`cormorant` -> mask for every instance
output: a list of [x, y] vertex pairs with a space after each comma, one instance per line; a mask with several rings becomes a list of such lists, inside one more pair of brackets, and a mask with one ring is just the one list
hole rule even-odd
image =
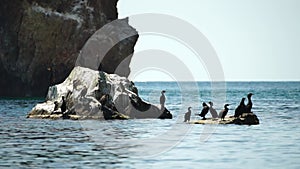
[[63, 96], [62, 95], [62, 99], [61, 112], [63, 113], [67, 110], [66, 105], [65, 97]]
[[221, 120], [225, 120], [224, 119], [227, 114], [229, 109], [228, 108], [229, 104], [225, 104], [224, 107], [224, 108], [219, 114], [219, 118], [221, 118]]
[[191, 109], [190, 111], [191, 107], [188, 107], [188, 112], [185, 113], [185, 118], [184, 122], [190, 121], [191, 113]]
[[160, 100], [161, 110], [164, 111], [165, 104], [166, 98], [164, 93], [167, 91], [163, 90], [161, 92]]
[[198, 115], [201, 117], [203, 117], [202, 120], [206, 120], [206, 118], [205, 117], [209, 110], [209, 108], [205, 102], [204, 101], [202, 105], [203, 107], [201, 113]]
[[246, 106], [244, 102], [246, 98], [242, 98], [242, 99], [239, 105], [235, 110], [234, 118], [235, 117], [239, 117], [241, 115], [243, 115], [241, 114], [246, 112]]
[[59, 103], [56, 101], [54, 102], [55, 108], [54, 106], [54, 111], [57, 111], [59, 107]]
[[213, 102], [209, 101], [211, 102], [208, 102], [210, 106], [209, 109], [212, 116], [212, 118], [218, 118], [218, 113], [217, 112], [213, 107]]
[[248, 102], [246, 106], [245, 111], [246, 113], [250, 113], [252, 108], [253, 102], [252, 104], [251, 96], [255, 94], [250, 93], [247, 95], [248, 101]]

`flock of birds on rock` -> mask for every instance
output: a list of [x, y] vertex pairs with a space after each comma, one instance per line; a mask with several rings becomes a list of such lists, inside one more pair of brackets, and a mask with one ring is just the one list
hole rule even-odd
[[[202, 117], [202, 120], [206, 120], [205, 115], [210, 111], [211, 114], [213, 119], [220, 118], [221, 120], [225, 120], [225, 116], [226, 116], [229, 110], [228, 105], [229, 107], [229, 104], [225, 104], [224, 107], [224, 109], [219, 112], [219, 115], [217, 112], [213, 107], [213, 103], [212, 102], [208, 102], [210, 106], [208, 106], [204, 101], [202, 104], [203, 107], [202, 110], [200, 114], [194, 114], [199, 116]], [[252, 105], [253, 105], [251, 98], [253, 94], [251, 93], [250, 92], [247, 96], [248, 102], [246, 106], [245, 102], [246, 98], [242, 98], [240, 103], [238, 107], [235, 110], [235, 112], [234, 117], [236, 118], [240, 117], [243, 113], [250, 113], [252, 109]], [[190, 121], [191, 111], [191, 107], [189, 107], [188, 110], [189, 111], [185, 113], [185, 118], [184, 122]]]

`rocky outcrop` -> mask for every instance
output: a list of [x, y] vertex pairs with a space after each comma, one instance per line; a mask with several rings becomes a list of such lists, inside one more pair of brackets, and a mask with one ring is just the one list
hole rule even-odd
[[[166, 109], [162, 112], [158, 106], [145, 102], [133, 92], [136, 88], [133, 83], [124, 77], [121, 77], [115, 74], [108, 74], [104, 72], [92, 70], [88, 68], [76, 67], [73, 70], [63, 83], [49, 87], [46, 102], [38, 104], [28, 113], [28, 118], [48, 118], [55, 119], [60, 118], [77, 120], [78, 119], [103, 119], [107, 120], [116, 119], [141, 118], [172, 118], [172, 114]], [[62, 104], [64, 104], [66, 105], [66, 111], [62, 111]], [[66, 102], [62, 103], [62, 96]]]
[[239, 117], [234, 119], [233, 122], [234, 124], [243, 125], [254, 125], [259, 124], [259, 120], [257, 116], [253, 113], [244, 113]]
[[[114, 20], [116, 20], [118, 15], [116, 6], [118, 0], [80, 0], [58, 1], [30, 0], [15, 1], [7, 0], [0, 0], [0, 7], [0, 96], [45, 96], [48, 86], [62, 82], [72, 70], [79, 55], [80, 51], [88, 39], [100, 28]], [[111, 29], [117, 32], [121, 32], [125, 34], [132, 31], [134, 35], [123, 40], [115, 39], [118, 43], [110, 49], [107, 53], [103, 53], [102, 66], [102, 70], [113, 74], [118, 64], [133, 53], [134, 46], [138, 37], [137, 33], [134, 28], [128, 25], [127, 19], [120, 20], [121, 24]], [[129, 68], [129, 61], [126, 65], [122, 65]], [[128, 70], [123, 76], [129, 75]], [[106, 40], [111, 40], [107, 37]]]
[[257, 116], [253, 113], [252, 112], [250, 113], [243, 113], [240, 117], [236, 117], [230, 116], [231, 117], [226, 117], [225, 120], [216, 119], [210, 118], [205, 119], [207, 120], [201, 120], [193, 121], [190, 123], [195, 124], [229, 124], [246, 125], [257, 125], [259, 124], [259, 120]]

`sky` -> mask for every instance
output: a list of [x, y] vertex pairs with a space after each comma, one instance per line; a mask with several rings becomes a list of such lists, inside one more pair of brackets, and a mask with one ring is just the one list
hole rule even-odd
[[[224, 80], [229, 81], [300, 81], [300, 70], [299, 66], [300, 62], [300, 0], [190, 0], [179, 1], [169, 0], [127, 0], [119, 0], [118, 7], [119, 18], [129, 17], [129, 23], [135, 26], [130, 20], [131, 16], [146, 13], [154, 13], [170, 15], [185, 21], [194, 27], [205, 36], [215, 51], [220, 62], [224, 75]], [[132, 72], [129, 77], [133, 81], [161, 81], [184, 80], [210, 81], [212, 77], [208, 69], [208, 65], [199, 59], [193, 51], [175, 38], [165, 36], [146, 34], [141, 34], [135, 47], [135, 54], [131, 63], [131, 68]], [[177, 72], [169, 72], [160, 68], [155, 66], [142, 68], [137, 66], [149, 61], [141, 59], [143, 54], [150, 50], [158, 50], [171, 54], [177, 60], [181, 60], [182, 64], [188, 68], [192, 75], [192, 79], [188, 77], [180, 79], [173, 75]], [[156, 20], [149, 20], [146, 22], [156, 24]], [[171, 61], [164, 64], [174, 65]], [[175, 65], [180, 71], [181, 65]], [[160, 57], [164, 57], [162, 52]]]

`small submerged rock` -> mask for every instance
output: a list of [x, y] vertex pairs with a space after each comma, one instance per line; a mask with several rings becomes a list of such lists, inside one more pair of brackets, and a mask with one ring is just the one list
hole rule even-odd
[[[97, 71], [77, 66], [72, 71], [63, 83], [49, 87], [48, 93], [45, 102], [37, 104], [27, 115], [28, 118], [67, 119], [77, 120], [86, 119], [94, 119], [107, 120], [120, 119], [122, 120], [132, 118], [151, 118], [172, 119], [172, 114], [166, 109], [161, 112], [160, 107], [144, 101], [137, 94], [137, 89], [134, 84], [124, 77], [121, 77], [115, 74], [108, 74], [101, 71]], [[62, 97], [65, 98], [66, 111], [62, 112], [60, 107], [63, 103]]]
[[208, 118], [205, 120], [199, 120], [193, 121], [190, 123], [195, 124], [229, 124], [246, 125], [257, 125], [259, 124], [259, 120], [255, 114], [251, 112], [252, 113], [244, 113], [239, 117], [235, 118], [237, 117], [229, 116], [231, 117], [225, 117], [225, 119], [223, 120], [215, 118]]

